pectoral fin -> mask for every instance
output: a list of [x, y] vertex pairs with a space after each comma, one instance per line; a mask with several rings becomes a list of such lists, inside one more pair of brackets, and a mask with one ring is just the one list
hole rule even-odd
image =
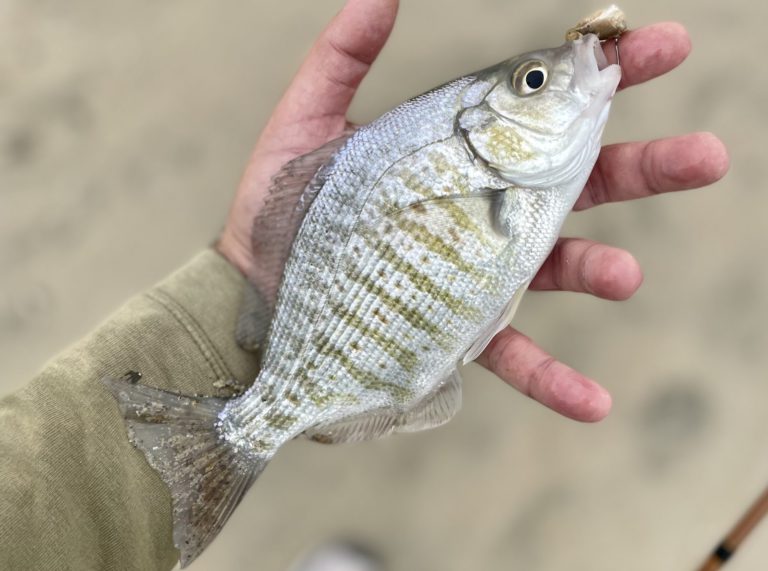
[[[280, 282], [294, 240], [306, 213], [324, 184], [335, 154], [341, 149], [356, 129], [350, 128], [338, 138], [307, 154], [298, 157], [289, 162], [274, 176], [264, 205], [254, 221], [252, 233], [252, 249], [258, 263], [249, 278], [255, 291], [246, 291], [237, 330], [237, 338], [242, 347], [248, 350], [255, 350], [260, 345], [273, 314]], [[258, 304], [258, 312], [252, 309]], [[258, 320], [255, 324], [250, 319]]]
[[502, 311], [499, 316], [484, 329], [467, 351], [463, 358], [462, 363], [465, 364], [476, 359], [483, 351], [487, 347], [491, 340], [511, 322], [518, 308], [524, 294], [527, 289], [530, 281], [516, 290], [512, 298]]

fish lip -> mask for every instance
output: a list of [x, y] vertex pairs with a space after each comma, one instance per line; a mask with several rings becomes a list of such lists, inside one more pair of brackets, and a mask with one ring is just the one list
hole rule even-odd
[[580, 38], [572, 41], [578, 57], [584, 63], [593, 63], [597, 71], [602, 71], [610, 65], [602, 48], [602, 45], [598, 37], [594, 34], [586, 34]]
[[591, 37], [594, 38], [593, 44], [593, 48], [598, 71], [602, 71], [610, 65], [603, 49], [602, 44], [595, 34]]
[[574, 60], [577, 67], [575, 75], [575, 85], [580, 91], [592, 94], [615, 91], [616, 85], [613, 79], [621, 73], [618, 65], [609, 62], [603, 50], [599, 38], [594, 34], [587, 34], [578, 39], [572, 41], [575, 54]]

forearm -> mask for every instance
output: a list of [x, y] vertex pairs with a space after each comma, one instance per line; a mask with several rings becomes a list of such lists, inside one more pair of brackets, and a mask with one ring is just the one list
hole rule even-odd
[[179, 555], [172, 545], [170, 499], [167, 490], [141, 454], [130, 446], [115, 400], [99, 381], [106, 376], [121, 376], [131, 369], [143, 373], [142, 383], [178, 392], [225, 395], [213, 383], [235, 379], [249, 383], [257, 374], [256, 359], [236, 346], [234, 332], [244, 279], [234, 268], [214, 252], [208, 250], [150, 291], [134, 298], [93, 333], [50, 363], [25, 389], [0, 400], [0, 569], [171, 569]]

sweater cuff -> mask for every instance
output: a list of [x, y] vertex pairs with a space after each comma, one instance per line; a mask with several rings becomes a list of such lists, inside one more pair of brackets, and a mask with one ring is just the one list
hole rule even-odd
[[[236, 342], [235, 332], [246, 280], [241, 273], [215, 250], [207, 249], [197, 255], [189, 262], [147, 293], [150, 298], [159, 303], [184, 327], [210, 366], [210, 379], [219, 387], [233, 380], [242, 385], [250, 385], [258, 373], [258, 362], [255, 355], [242, 349]], [[194, 387], [211, 395], [211, 385]]]
[[233, 393], [222, 390], [231, 379], [248, 386], [257, 375], [257, 356], [240, 349], [234, 338], [245, 280], [240, 273], [215, 251], [207, 249], [151, 290], [130, 300], [96, 330], [49, 363], [25, 388], [0, 400], [0, 523], [0, 569], [112, 569], [166, 571], [174, 565], [178, 555], [171, 542], [171, 503], [168, 490], [140, 452], [130, 445], [116, 401], [103, 384], [102, 378], [120, 376], [133, 369], [143, 374], [142, 384], [186, 394], [201, 394], [226, 397]]

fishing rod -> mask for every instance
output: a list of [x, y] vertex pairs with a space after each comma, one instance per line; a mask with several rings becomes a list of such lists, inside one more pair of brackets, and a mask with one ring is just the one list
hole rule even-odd
[[728, 561], [747, 537], [768, 513], [768, 486], [757, 499], [742, 516], [736, 524], [718, 545], [701, 567], [696, 571], [717, 571]]

